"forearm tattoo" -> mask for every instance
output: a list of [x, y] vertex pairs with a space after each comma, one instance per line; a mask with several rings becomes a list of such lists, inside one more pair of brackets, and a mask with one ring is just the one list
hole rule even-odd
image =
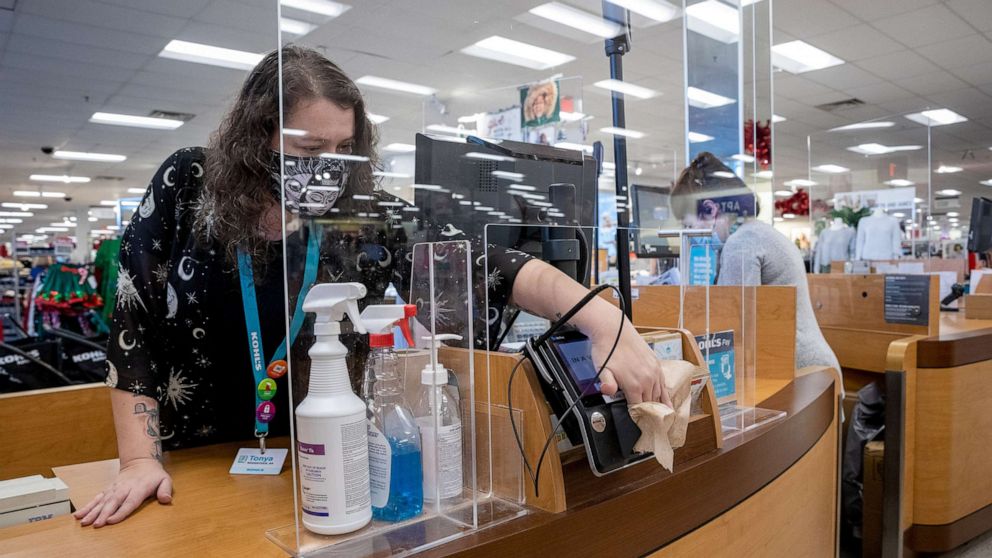
[[151, 456], [159, 462], [163, 462], [161, 437], [159, 430], [159, 410], [154, 407], [150, 408], [143, 402], [139, 402], [135, 404], [134, 411], [134, 415], [145, 415], [146, 423], [146, 435], [154, 441], [154, 444]]

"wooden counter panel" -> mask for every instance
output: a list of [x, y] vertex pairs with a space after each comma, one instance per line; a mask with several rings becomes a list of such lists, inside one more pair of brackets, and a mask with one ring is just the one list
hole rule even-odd
[[889, 346], [892, 342], [907, 336], [901, 333], [889, 333], [873, 331], [863, 331], [823, 326], [821, 330], [827, 342], [837, 357], [841, 367], [880, 373], [884, 373], [886, 369], [886, 357]]
[[939, 525], [953, 522], [992, 504], [992, 444], [988, 443], [992, 435], [992, 413], [988, 407], [992, 397], [992, 361], [951, 368], [918, 370], [916, 389], [916, 448], [913, 513], [913, 524]]
[[[426, 556], [642, 556], [660, 548], [706, 524], [757, 493], [796, 464], [812, 448], [826, 438], [830, 450], [825, 453], [831, 480], [836, 470], [836, 401], [833, 376], [830, 372], [820, 372], [799, 378], [763, 403], [761, 407], [786, 410], [789, 416], [761, 430], [727, 440], [722, 450], [686, 462], [671, 475], [658, 467], [627, 485], [620, 494], [605, 493], [592, 484], [583, 487], [584, 493], [574, 495], [575, 499], [586, 503], [560, 514], [536, 513], [465, 537], [427, 552]], [[824, 520], [831, 541], [834, 535], [835, 515], [828, 513]], [[750, 527], [761, 525], [759, 518], [749, 517]], [[836, 495], [835, 483], [828, 496], [832, 503]], [[786, 525], [768, 526], [776, 531], [787, 529]]]
[[654, 558], [730, 558], [772, 556], [832, 557], [836, 555], [834, 525], [836, 521], [837, 467], [837, 432], [836, 421], [818, 443], [790, 469], [761, 490], [733, 509], [650, 556]]
[[966, 365], [983, 361], [992, 360], [992, 328], [984, 328], [969, 330], [959, 330], [953, 333], [946, 333], [942, 330], [940, 335], [919, 341], [918, 358], [918, 366], [922, 368], [948, 368]]

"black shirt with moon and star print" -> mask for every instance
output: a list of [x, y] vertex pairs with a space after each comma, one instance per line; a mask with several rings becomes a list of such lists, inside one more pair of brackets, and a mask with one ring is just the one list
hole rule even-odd
[[[251, 366], [238, 270], [217, 241], [203, 242], [193, 230], [195, 208], [202, 193], [205, 159], [203, 148], [184, 148], [171, 155], [155, 174], [122, 237], [118, 283], [108, 351], [107, 385], [158, 400], [163, 448], [171, 449], [254, 438], [256, 385]], [[345, 189], [327, 218], [299, 228], [275, 247], [287, 259], [285, 283], [290, 288], [288, 307], [292, 313], [302, 281], [308, 234], [322, 235], [317, 282], [361, 282], [369, 292], [359, 305], [385, 303], [385, 292], [391, 283], [403, 299], [418, 305], [418, 321], [441, 332], [471, 333], [477, 348], [485, 348], [496, 336], [517, 273], [531, 256], [491, 245], [484, 251], [481, 238], [469, 239], [449, 223], [421, 223], [415, 207], [376, 189], [371, 195], [351, 195]], [[255, 269], [256, 294], [266, 363], [285, 336], [287, 304], [282, 263], [279, 259]], [[313, 314], [309, 314], [290, 350], [294, 398], [298, 403], [305, 394], [309, 370], [307, 351], [313, 342]], [[340, 339], [349, 349], [349, 371], [356, 386], [368, 351], [366, 336], [344, 333]], [[276, 417], [270, 425], [270, 435], [286, 435], [291, 408], [286, 377], [277, 380]], [[430, 304], [429, 272], [432, 265], [435, 278], [434, 305]], [[417, 242], [452, 241], [428, 249]]]

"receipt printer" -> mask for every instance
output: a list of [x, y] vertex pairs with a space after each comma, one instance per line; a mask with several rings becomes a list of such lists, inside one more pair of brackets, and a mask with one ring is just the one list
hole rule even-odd
[[591, 342], [586, 336], [576, 330], [562, 330], [549, 337], [545, 343], [536, 346], [534, 337], [525, 345], [525, 353], [535, 367], [545, 396], [573, 446], [584, 444], [591, 469], [595, 475], [602, 476], [651, 456], [651, 453], [634, 453], [633, 448], [641, 432], [629, 415], [626, 401], [621, 393], [611, 397], [602, 393], [591, 354]]

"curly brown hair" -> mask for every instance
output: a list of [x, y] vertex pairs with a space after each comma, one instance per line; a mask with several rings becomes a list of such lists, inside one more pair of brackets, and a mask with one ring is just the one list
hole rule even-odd
[[302, 102], [317, 98], [328, 99], [344, 109], [353, 108], [355, 123], [353, 154], [368, 157], [370, 161], [353, 167], [346, 189], [353, 194], [369, 194], [375, 187], [373, 171], [378, 161], [376, 152], [377, 134], [375, 126], [366, 116], [365, 103], [359, 88], [339, 67], [317, 51], [303, 47], [291, 45], [267, 54], [248, 75], [233, 105], [211, 137], [206, 154], [203, 194], [196, 208], [195, 229], [202, 240], [218, 240], [230, 262], [235, 262], [239, 246], [260, 265], [272, 258], [272, 244], [261, 237], [259, 224], [264, 214], [278, 198], [271, 179], [273, 155], [271, 140], [279, 125], [279, 65], [281, 52], [283, 110], [287, 116]]

